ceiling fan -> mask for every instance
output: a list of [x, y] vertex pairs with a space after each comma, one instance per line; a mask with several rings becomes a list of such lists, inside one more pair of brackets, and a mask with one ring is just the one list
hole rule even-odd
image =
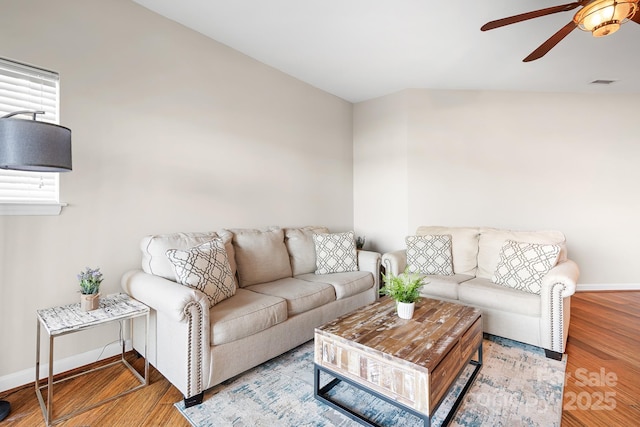
[[485, 31], [543, 16], [572, 10], [581, 7], [570, 22], [553, 35], [522, 61], [529, 62], [541, 58], [572, 31], [577, 27], [583, 30], [592, 32], [594, 37], [602, 37], [616, 32], [622, 24], [630, 20], [640, 24], [640, 13], [637, 13], [639, 0], [580, 0], [572, 3], [541, 9], [489, 22], [482, 26], [480, 30]]

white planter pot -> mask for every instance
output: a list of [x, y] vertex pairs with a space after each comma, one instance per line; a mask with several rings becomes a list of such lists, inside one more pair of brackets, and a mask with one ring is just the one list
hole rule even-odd
[[414, 316], [413, 315], [415, 307], [415, 303], [409, 303], [397, 302], [397, 312], [399, 317], [403, 319], [410, 319]]

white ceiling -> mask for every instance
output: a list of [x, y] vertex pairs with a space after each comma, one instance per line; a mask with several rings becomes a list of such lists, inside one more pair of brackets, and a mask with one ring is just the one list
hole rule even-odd
[[[640, 93], [640, 81], [636, 74], [640, 68], [640, 54], [637, 49], [640, 38], [640, 24], [628, 22], [615, 34], [599, 39], [577, 28], [545, 56], [537, 61], [523, 63], [522, 59], [573, 18], [574, 11], [559, 13], [485, 32], [480, 31], [480, 26], [489, 21], [534, 10], [572, 2], [568, 0], [476, 0], [472, 1], [430, 0], [134, 0], [135, 2], [318, 88], [352, 102], [358, 102], [409, 88], [601, 93]], [[613, 84], [604, 86], [589, 84], [596, 79], [617, 80]]]

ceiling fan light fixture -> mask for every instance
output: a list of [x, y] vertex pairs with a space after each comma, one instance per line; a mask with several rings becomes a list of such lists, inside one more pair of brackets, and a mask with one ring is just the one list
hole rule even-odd
[[594, 37], [601, 37], [609, 35], [617, 31], [621, 25], [633, 17], [637, 10], [639, 0], [595, 0], [585, 6], [575, 14], [574, 21], [581, 30], [591, 32]]

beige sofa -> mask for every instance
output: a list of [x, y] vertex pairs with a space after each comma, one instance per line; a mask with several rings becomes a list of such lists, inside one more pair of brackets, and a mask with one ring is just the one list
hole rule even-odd
[[[214, 233], [181, 233], [145, 237], [142, 241], [142, 269], [126, 273], [122, 279], [122, 287], [129, 295], [151, 307], [150, 346], [147, 353], [150, 363], [184, 394], [186, 406], [201, 403], [204, 390], [310, 340], [317, 326], [376, 300], [381, 254], [357, 250], [357, 271], [316, 274], [316, 254], [313, 234], [329, 232], [325, 227], [282, 228], [274, 227], [264, 230], [242, 229], [224, 230]], [[234, 295], [210, 307], [209, 301], [203, 292], [177, 283], [175, 269], [165, 253], [170, 249], [189, 249], [217, 238], [222, 240], [237, 287]], [[143, 342], [135, 342], [134, 347], [143, 354]]]
[[[418, 236], [451, 236], [452, 271], [447, 275], [437, 274], [426, 275], [428, 284], [423, 287], [421, 293], [427, 296], [470, 305], [480, 308], [483, 312], [483, 322], [485, 332], [544, 348], [548, 357], [558, 359], [565, 350], [570, 317], [570, 297], [575, 291], [579, 273], [577, 265], [568, 259], [564, 235], [557, 231], [541, 231], [533, 232], [502, 230], [493, 228], [422, 226], [415, 231]], [[497, 267], [506, 265], [501, 256], [507, 259], [503, 247], [507, 241], [557, 245], [559, 253], [556, 263], [540, 280], [538, 292], [526, 291], [495, 283]], [[397, 274], [403, 272], [407, 266], [407, 251], [404, 249], [382, 255], [382, 262], [387, 274]], [[515, 266], [512, 272], [517, 279], [519, 266]], [[522, 266], [522, 261], [514, 263]]]

